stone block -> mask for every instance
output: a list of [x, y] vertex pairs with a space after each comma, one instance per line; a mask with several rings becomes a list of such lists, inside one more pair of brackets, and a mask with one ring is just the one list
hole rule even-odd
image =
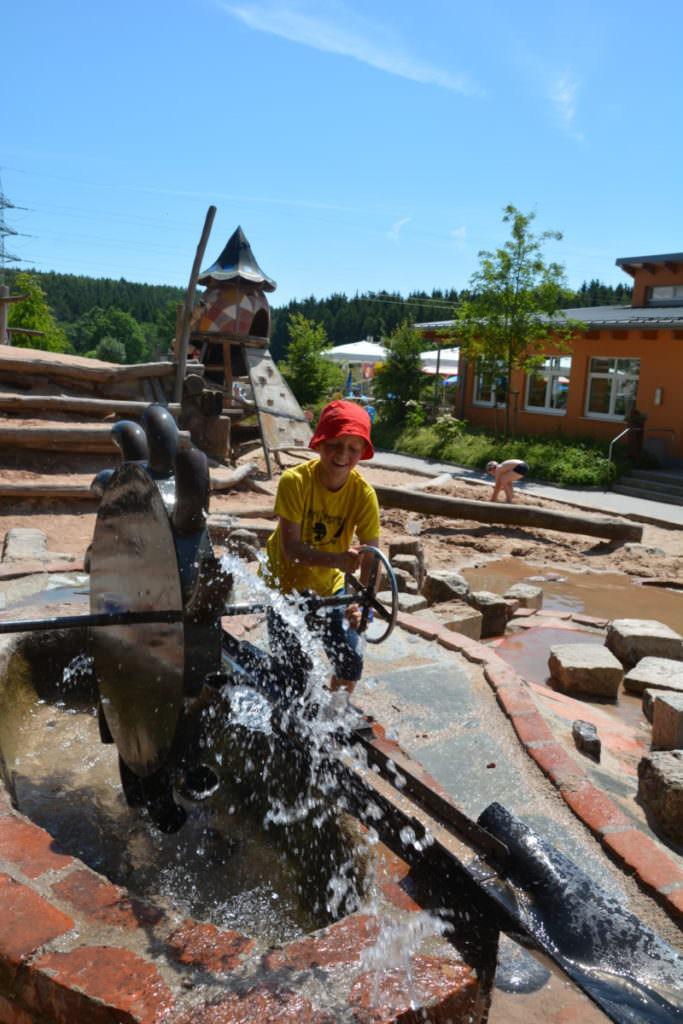
[[674, 659], [649, 656], [643, 658], [624, 675], [624, 688], [628, 693], [643, 694], [646, 689], [659, 690], [671, 690], [683, 693], [683, 662]]
[[461, 574], [453, 570], [429, 570], [426, 574], [421, 590], [424, 596], [430, 604], [455, 600], [468, 600], [470, 589], [469, 584]]
[[[397, 567], [393, 567], [394, 571], [394, 576], [399, 593], [404, 593], [409, 591], [409, 582], [411, 582], [415, 585], [417, 584], [412, 575], [402, 569]], [[388, 581], [382, 579], [381, 584], [386, 584]]]
[[642, 708], [643, 714], [647, 721], [652, 722], [654, 701], [655, 697], [660, 691], [653, 688], [648, 688], [643, 691], [642, 698]]
[[520, 582], [513, 585], [507, 589], [503, 596], [509, 600], [514, 600], [518, 602], [518, 607], [534, 609], [541, 609], [543, 601], [543, 592], [542, 588], [526, 583]]
[[512, 615], [512, 609], [506, 600], [502, 596], [486, 591], [470, 592], [468, 603], [482, 614], [481, 638], [495, 637], [504, 635], [507, 624]]
[[44, 531], [33, 528], [14, 528], [7, 531], [4, 538], [2, 553], [2, 563], [14, 563], [23, 561], [44, 562], [48, 560], [47, 541]]
[[582, 720], [577, 720], [572, 723], [572, 735], [577, 749], [599, 762], [601, 757], [601, 741], [597, 733], [596, 726], [592, 723], [586, 722]]
[[665, 658], [683, 661], [683, 637], [668, 626], [655, 620], [633, 619], [617, 619], [609, 624], [605, 641], [607, 648], [629, 669], [636, 665], [642, 658], [649, 657]]
[[228, 537], [227, 546], [229, 551], [237, 555], [239, 558], [249, 562], [257, 560], [260, 546], [258, 535], [253, 531], [241, 528], [232, 531]]
[[435, 605], [432, 610], [445, 627], [452, 631], [460, 633], [472, 639], [479, 640], [482, 634], [483, 614], [463, 601], [454, 601]]
[[654, 751], [640, 759], [638, 767], [638, 799], [650, 813], [660, 831], [676, 843], [683, 843], [683, 750]]
[[[426, 599], [423, 595], [418, 594], [400, 593], [399, 591], [398, 600], [399, 610], [412, 613], [428, 607], [428, 603]], [[382, 591], [377, 594], [378, 601], [389, 609], [391, 605], [391, 591]]]
[[548, 665], [552, 683], [564, 692], [575, 696], [616, 698], [623, 676], [623, 668], [618, 659], [603, 645], [569, 643], [551, 646]]
[[414, 576], [418, 580], [418, 585], [421, 589], [424, 579], [426, 570], [423, 545], [421, 540], [416, 537], [405, 536], [390, 541], [388, 545], [388, 557], [391, 564], [399, 564], [396, 559], [404, 556], [416, 558], [417, 564], [417, 571]]
[[391, 563], [395, 571], [400, 570], [407, 573], [419, 582], [421, 575], [421, 569], [419, 561], [415, 555], [407, 554], [399, 554], [392, 557]]
[[670, 692], [662, 691], [655, 696], [653, 706], [651, 746], [653, 750], [670, 750], [683, 749], [683, 693]]

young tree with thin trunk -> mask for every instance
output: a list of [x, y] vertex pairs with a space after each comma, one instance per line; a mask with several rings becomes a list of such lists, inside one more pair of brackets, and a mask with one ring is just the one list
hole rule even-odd
[[511, 224], [511, 238], [495, 252], [480, 251], [480, 268], [471, 276], [467, 297], [456, 307], [452, 338], [461, 348], [466, 358], [478, 368], [477, 372], [491, 374], [494, 403], [505, 402], [505, 437], [510, 433], [512, 396], [509, 387], [512, 370], [531, 371], [541, 363], [548, 350], [567, 351], [570, 339], [585, 325], [565, 317], [560, 308], [561, 302], [569, 293], [565, 283], [563, 266], [554, 262], [545, 262], [542, 251], [546, 241], [562, 239], [561, 233], [549, 230], [537, 235], [532, 233], [531, 225], [536, 213], [523, 214], [511, 204], [504, 208], [503, 222]]
[[57, 352], [67, 351], [69, 347], [66, 336], [62, 330], [58, 328], [46, 300], [46, 296], [36, 277], [28, 272], [19, 272], [14, 277], [14, 288], [27, 296], [24, 300], [11, 305], [8, 317], [8, 326], [28, 330], [41, 332], [41, 335], [26, 335], [19, 333], [13, 335], [12, 344], [17, 347], [24, 347]]

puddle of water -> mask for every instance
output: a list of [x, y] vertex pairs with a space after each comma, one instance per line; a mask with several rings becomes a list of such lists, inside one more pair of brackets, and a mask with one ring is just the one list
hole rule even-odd
[[[539, 684], [549, 685], [548, 661], [550, 649], [554, 645], [570, 643], [583, 643], [604, 646], [603, 634], [585, 632], [577, 629], [541, 626], [527, 629], [498, 641], [494, 641], [495, 650], [525, 680]], [[617, 702], [603, 701], [586, 701], [599, 705], [602, 710], [619, 721], [635, 728], [640, 727], [644, 720], [641, 698], [625, 692], [621, 688]]]
[[656, 620], [679, 632], [683, 629], [683, 591], [640, 585], [624, 574], [587, 572], [581, 573], [565, 571], [559, 566], [553, 570], [542, 567], [536, 568], [518, 559], [510, 558], [487, 563], [483, 567], [463, 569], [462, 573], [473, 590], [486, 590], [502, 594], [515, 582], [529, 582], [543, 588], [543, 609], [584, 614], [610, 620], [624, 617]]

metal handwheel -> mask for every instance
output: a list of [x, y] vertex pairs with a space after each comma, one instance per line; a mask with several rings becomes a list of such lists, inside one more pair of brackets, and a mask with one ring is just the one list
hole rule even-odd
[[[374, 560], [370, 576], [371, 582], [366, 588], [354, 575], [346, 574], [347, 587], [354, 591], [358, 598], [357, 602], [362, 609], [359, 633], [365, 632], [369, 619], [369, 614], [371, 610], [380, 618], [387, 623], [387, 629], [377, 637], [365, 636], [368, 643], [378, 644], [387, 639], [395, 625], [398, 613], [398, 589], [395, 575], [392, 567], [388, 560], [381, 550], [368, 544], [360, 548], [360, 553], [372, 553]], [[391, 597], [391, 604], [389, 608], [377, 600], [377, 593], [376, 584], [381, 575], [382, 568], [386, 573]]]

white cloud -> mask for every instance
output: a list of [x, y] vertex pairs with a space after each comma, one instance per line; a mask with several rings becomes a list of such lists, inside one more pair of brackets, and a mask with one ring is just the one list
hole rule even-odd
[[461, 227], [450, 229], [449, 234], [458, 249], [465, 249], [467, 230], [465, 226], [461, 226]]
[[298, 1], [265, 0], [265, 2], [243, 4], [221, 3], [222, 8], [251, 29], [269, 33], [315, 49], [353, 58], [363, 63], [393, 75], [469, 95], [481, 95], [481, 90], [464, 74], [441, 69], [421, 61], [410, 53], [389, 26], [373, 22], [355, 12], [338, 0], [331, 0], [325, 13], [320, 13], [320, 4], [315, 5], [309, 0]]
[[577, 109], [577, 103], [580, 86], [578, 81], [570, 73], [563, 73], [551, 84], [550, 93], [550, 99], [556, 110], [565, 129], [571, 136], [579, 141], [583, 141], [583, 135], [574, 128]]
[[405, 217], [395, 222], [387, 233], [387, 237], [393, 241], [397, 242], [399, 237], [399, 233], [402, 228], [413, 219], [410, 217]]

